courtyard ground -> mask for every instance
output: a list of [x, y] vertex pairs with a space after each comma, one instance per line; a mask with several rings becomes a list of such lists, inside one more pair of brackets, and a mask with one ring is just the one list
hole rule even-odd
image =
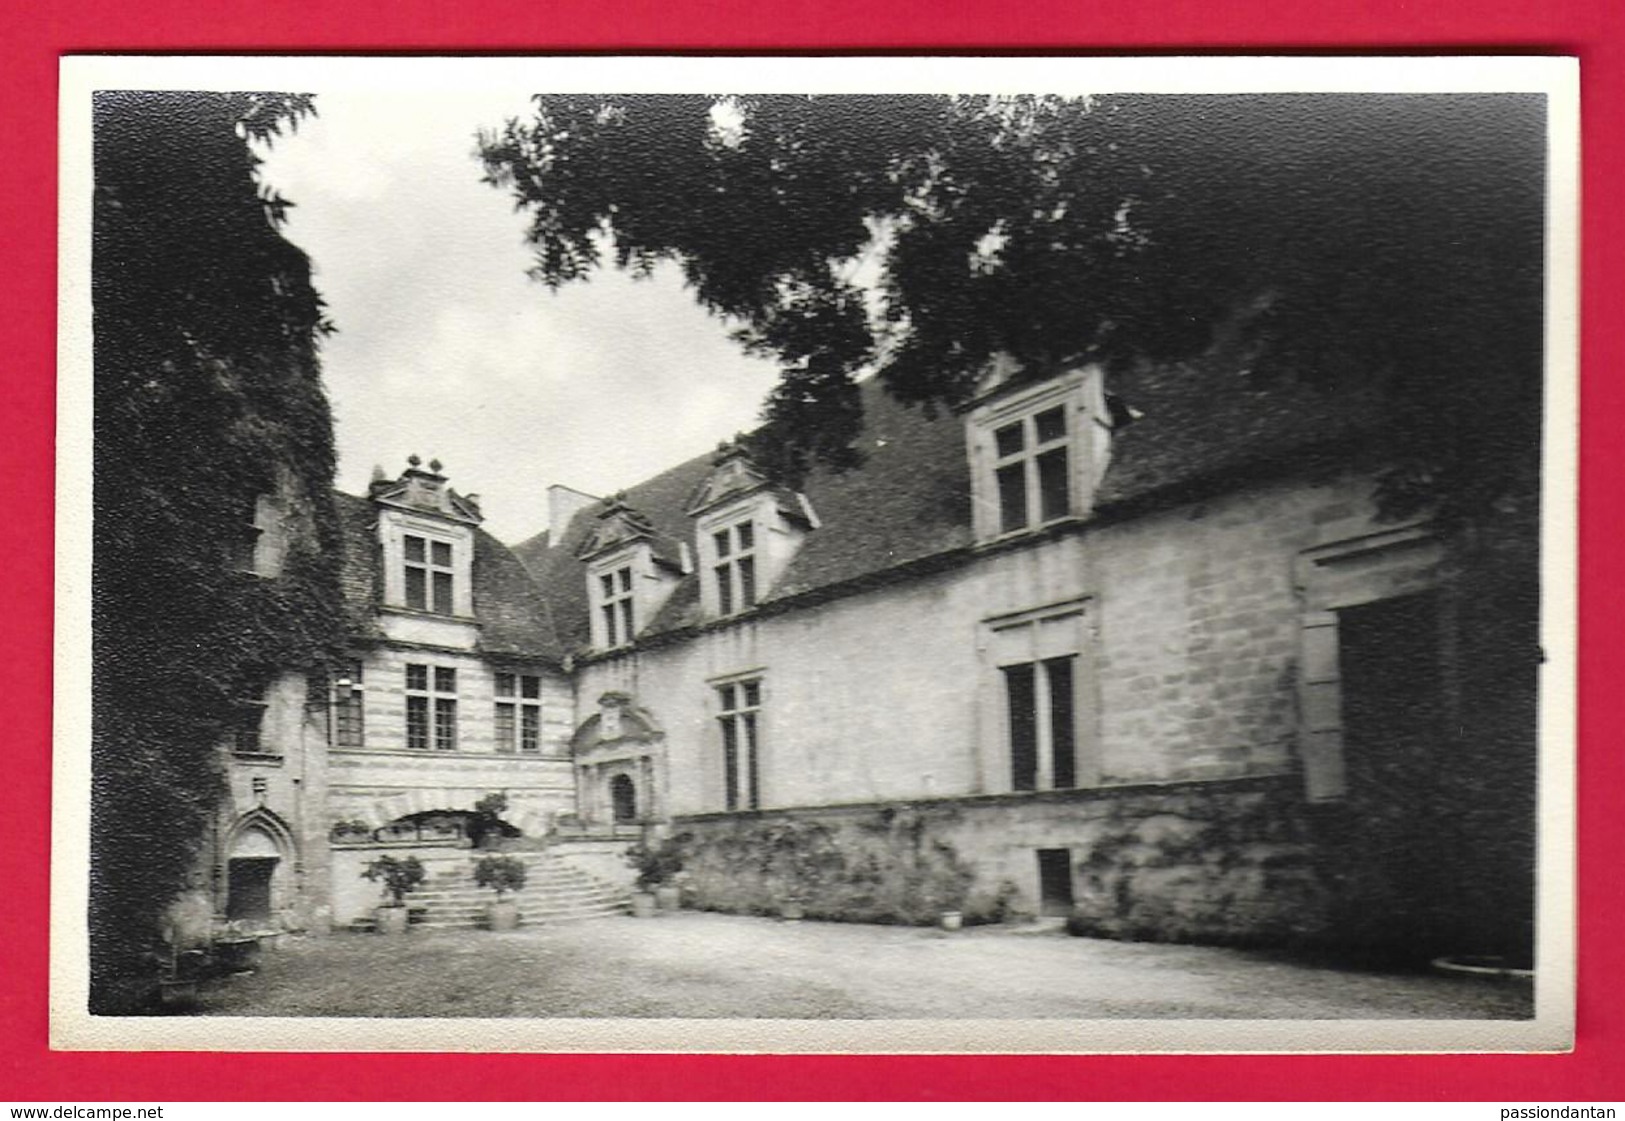
[[260, 971], [208, 984], [198, 1010], [204, 1015], [265, 1016], [965, 1019], [1237, 1018], [1384, 1019], [1524, 1018], [1531, 1014], [1531, 985], [1517, 981], [1338, 969], [1249, 950], [1074, 939], [1055, 929], [984, 927], [949, 933], [931, 929], [803, 922], [686, 912], [649, 919], [618, 917], [497, 934], [481, 930], [422, 931], [394, 937], [349, 933], [297, 941], [264, 956]]

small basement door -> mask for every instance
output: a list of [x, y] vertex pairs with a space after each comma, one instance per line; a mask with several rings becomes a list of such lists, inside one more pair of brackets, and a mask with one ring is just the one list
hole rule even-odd
[[1071, 915], [1074, 901], [1071, 852], [1067, 849], [1037, 849], [1039, 881], [1040, 915], [1065, 917]]

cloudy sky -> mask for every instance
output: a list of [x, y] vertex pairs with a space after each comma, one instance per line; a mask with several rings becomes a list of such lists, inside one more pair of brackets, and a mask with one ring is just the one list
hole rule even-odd
[[317, 96], [318, 114], [266, 152], [262, 178], [295, 203], [285, 233], [312, 257], [316, 281], [338, 331], [323, 343], [324, 376], [336, 414], [340, 489], [363, 493], [375, 463], [394, 476], [412, 453], [441, 459], [454, 487], [480, 494], [488, 530], [515, 543], [546, 527], [546, 486], [557, 481], [597, 495], [626, 487], [751, 426], [776, 374], [771, 363], [746, 357], [726, 336], [726, 325], [700, 311], [673, 271], [639, 283], [612, 270], [555, 294], [525, 276], [524, 222], [504, 193], [480, 182], [473, 133], [527, 111], [526, 92], [334, 92]]

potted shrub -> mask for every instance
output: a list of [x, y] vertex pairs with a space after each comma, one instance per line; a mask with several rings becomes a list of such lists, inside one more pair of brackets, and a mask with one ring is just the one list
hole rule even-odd
[[405, 933], [408, 923], [408, 910], [404, 898], [424, 881], [425, 871], [420, 861], [411, 855], [401, 860], [386, 854], [369, 863], [362, 874], [364, 879], [383, 883], [386, 901], [375, 909], [376, 928], [379, 933], [392, 934]]
[[475, 879], [478, 887], [491, 887], [496, 893], [496, 899], [487, 905], [487, 927], [493, 931], [506, 932], [516, 929], [519, 917], [517, 903], [508, 894], [520, 891], [526, 882], [528, 867], [520, 858], [509, 855], [486, 855], [475, 864]]
[[518, 829], [502, 820], [502, 814], [510, 807], [506, 792], [494, 792], [477, 800], [466, 824], [470, 844], [472, 848], [493, 850], [502, 848], [506, 839], [520, 835]]
[[632, 898], [633, 914], [637, 917], [651, 917], [658, 908], [664, 911], [676, 911], [680, 906], [680, 892], [674, 881], [676, 874], [682, 870], [683, 862], [680, 846], [672, 839], [667, 839], [657, 846], [651, 847], [641, 842], [627, 850], [627, 863], [638, 872]]

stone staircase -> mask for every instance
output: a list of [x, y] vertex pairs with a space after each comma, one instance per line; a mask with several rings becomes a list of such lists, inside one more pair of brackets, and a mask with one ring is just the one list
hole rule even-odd
[[[513, 853], [529, 867], [525, 888], [510, 897], [518, 904], [521, 925], [539, 925], [625, 914], [631, 905], [628, 892], [605, 882], [547, 853]], [[473, 871], [474, 858], [433, 869], [423, 885], [407, 897], [413, 926], [429, 929], [472, 928], [484, 925], [486, 906], [496, 898], [492, 889], [476, 887]], [[371, 931], [375, 925], [369, 916], [349, 924], [352, 931]]]

